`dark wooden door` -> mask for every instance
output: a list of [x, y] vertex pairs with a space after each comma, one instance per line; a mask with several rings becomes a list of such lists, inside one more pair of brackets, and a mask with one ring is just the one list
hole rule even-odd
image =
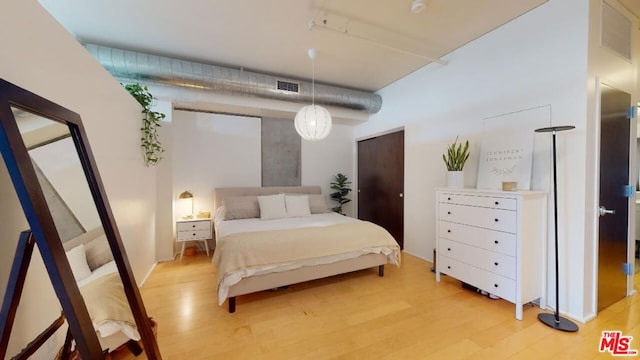
[[395, 239], [403, 249], [404, 222], [404, 130], [369, 139], [358, 141], [358, 219], [370, 221], [384, 227]]
[[625, 297], [627, 293], [627, 275], [624, 270], [627, 262], [628, 229], [629, 211], [629, 197], [625, 195], [625, 186], [630, 183], [629, 178], [629, 159], [631, 122], [628, 114], [628, 110], [631, 104], [631, 95], [603, 84], [601, 92], [601, 132], [600, 155], [600, 193], [599, 204], [601, 208], [599, 224], [598, 292], [598, 312]]

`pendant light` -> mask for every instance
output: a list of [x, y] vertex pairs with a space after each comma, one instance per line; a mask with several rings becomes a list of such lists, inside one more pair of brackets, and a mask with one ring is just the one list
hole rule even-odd
[[296, 114], [294, 122], [296, 131], [304, 140], [315, 141], [321, 140], [327, 137], [331, 129], [332, 123], [332, 119], [328, 110], [318, 105], [315, 105], [315, 62], [314, 62], [316, 53], [315, 49], [308, 49], [308, 55], [312, 62], [312, 104], [303, 107]]

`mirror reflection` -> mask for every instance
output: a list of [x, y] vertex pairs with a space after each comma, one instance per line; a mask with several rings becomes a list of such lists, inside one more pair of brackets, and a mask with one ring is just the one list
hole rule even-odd
[[82, 165], [69, 130], [68, 126], [23, 110], [12, 107], [12, 111], [36, 172], [37, 177], [69, 261], [72, 271], [88, 310], [102, 348], [111, 352], [127, 343], [135, 353], [141, 350], [137, 343], [140, 338], [126, 295], [83, 170]]

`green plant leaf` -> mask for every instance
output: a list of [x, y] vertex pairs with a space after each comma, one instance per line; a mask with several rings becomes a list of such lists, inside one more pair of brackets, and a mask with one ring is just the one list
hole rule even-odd
[[451, 145], [448, 146], [446, 153], [442, 155], [446, 166], [448, 171], [462, 171], [466, 162], [469, 157], [469, 142], [465, 141], [464, 146], [462, 143], [458, 143], [458, 136], [455, 140]]
[[334, 177], [333, 181], [329, 183], [331, 189], [336, 191], [330, 194], [330, 198], [334, 201], [336, 201], [339, 205], [332, 208], [332, 211], [344, 215], [342, 206], [347, 203], [351, 201], [351, 200], [347, 198], [348, 195], [351, 190], [350, 186], [351, 182], [349, 181], [347, 176], [341, 173], [337, 173]]
[[164, 152], [161, 143], [158, 139], [157, 128], [161, 127], [161, 120], [165, 118], [165, 114], [151, 110], [151, 106], [155, 99], [146, 86], [136, 83], [132, 84], [123, 85], [128, 92], [132, 95], [143, 108], [141, 112], [143, 114], [142, 121], [142, 126], [139, 130], [142, 132], [141, 143], [141, 147], [144, 149], [145, 161], [146, 166], [157, 164], [162, 157], [158, 155]]

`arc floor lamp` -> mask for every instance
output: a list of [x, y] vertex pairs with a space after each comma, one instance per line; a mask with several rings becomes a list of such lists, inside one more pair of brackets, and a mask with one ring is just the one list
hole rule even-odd
[[574, 332], [578, 331], [578, 327], [575, 323], [568, 319], [564, 318], [559, 315], [559, 280], [558, 249], [558, 222], [557, 199], [557, 177], [556, 154], [556, 133], [560, 131], [572, 130], [576, 126], [555, 126], [536, 129], [535, 132], [542, 133], [552, 133], [553, 159], [553, 172], [554, 206], [554, 222], [555, 244], [555, 292], [556, 302], [555, 311], [553, 314], [547, 313], [540, 313], [537, 318], [543, 323], [552, 328], [567, 332]]

